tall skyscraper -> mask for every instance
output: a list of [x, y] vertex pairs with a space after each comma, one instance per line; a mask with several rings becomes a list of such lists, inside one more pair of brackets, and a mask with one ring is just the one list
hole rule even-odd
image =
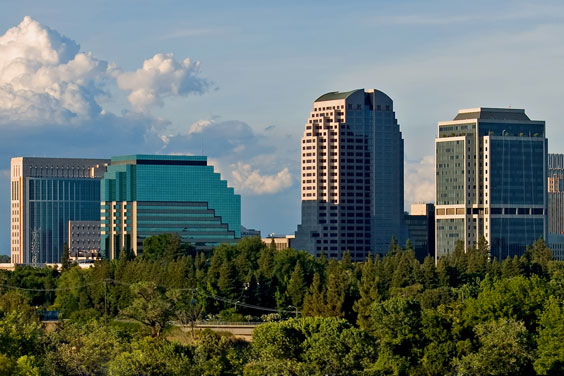
[[548, 176], [547, 180], [548, 196], [548, 229], [547, 242], [552, 251], [554, 259], [560, 260], [564, 260], [564, 154], [548, 154]]
[[549, 154], [548, 159], [548, 232], [554, 234], [564, 234], [564, 154]]
[[522, 254], [526, 247], [542, 236], [546, 238], [547, 176], [547, 140], [545, 136], [545, 121], [531, 121], [523, 109], [475, 108], [459, 111], [454, 120], [438, 123], [438, 136], [435, 141], [436, 155], [436, 258], [452, 253], [458, 240], [462, 241], [466, 249], [474, 244], [483, 236], [490, 243], [491, 256], [499, 259]]
[[240, 198], [214, 170], [213, 166], [207, 165], [207, 158], [203, 156], [134, 155], [113, 157], [101, 183], [101, 202], [99, 208], [101, 223], [101, 254], [109, 258], [117, 258], [121, 249], [130, 249], [136, 254], [142, 253], [143, 240], [150, 236], [165, 233], [176, 233], [185, 241], [191, 243], [199, 250], [208, 250], [221, 243], [233, 243], [241, 237], [241, 221]]
[[328, 257], [341, 258], [344, 251], [350, 251], [353, 260], [362, 260], [373, 253], [385, 253], [393, 236], [400, 242], [405, 241], [403, 171], [403, 138], [393, 110], [393, 100], [381, 91], [360, 89], [347, 92], [332, 92], [322, 95], [315, 101], [301, 140], [301, 181], [302, 221], [298, 228], [293, 246], [319, 256], [323, 251]]
[[68, 240], [68, 221], [73, 220], [99, 220], [100, 182], [108, 160], [100, 159], [37, 158], [25, 157], [11, 158], [11, 259], [12, 263], [33, 264], [56, 263], [60, 262], [63, 245]]

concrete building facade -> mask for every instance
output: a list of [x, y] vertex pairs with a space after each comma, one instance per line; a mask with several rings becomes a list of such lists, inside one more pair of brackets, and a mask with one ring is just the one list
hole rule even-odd
[[71, 260], [81, 261], [84, 260], [94, 260], [100, 258], [100, 220], [94, 221], [69, 221], [68, 226], [68, 242], [69, 252]]
[[35, 264], [58, 263], [62, 254], [63, 244], [68, 241], [68, 221], [73, 220], [99, 220], [100, 182], [108, 160], [102, 159], [39, 158], [29, 157], [11, 158], [11, 259], [14, 264]]
[[295, 235], [282, 235], [272, 234], [267, 237], [260, 240], [268, 246], [274, 245], [275, 249], [279, 251], [290, 248], [293, 248], [294, 244], [293, 243], [295, 239]]
[[403, 138], [393, 108], [393, 100], [381, 91], [360, 89], [347, 92], [333, 92], [322, 95], [314, 103], [301, 140], [301, 222], [296, 233], [294, 248], [308, 251], [316, 256], [323, 253], [332, 258], [341, 258], [344, 251], [350, 251], [353, 260], [363, 260], [369, 255], [386, 252], [393, 235], [401, 242], [406, 240], [403, 208], [404, 204], [403, 175]]
[[436, 169], [435, 181], [436, 229], [436, 258], [453, 252], [457, 241], [462, 241], [466, 249], [475, 244], [482, 235], [489, 243], [492, 257], [500, 259], [522, 254], [528, 246], [541, 236], [546, 238], [547, 228], [546, 214], [547, 202], [547, 140], [545, 136], [545, 121], [531, 121], [522, 109], [474, 108], [459, 111], [454, 120], [438, 123], [438, 135], [435, 141]]
[[193, 244], [197, 250], [208, 250], [221, 243], [235, 243], [241, 236], [241, 221], [240, 198], [214, 170], [213, 166], [207, 165], [207, 158], [202, 156], [130, 155], [113, 157], [101, 183], [101, 201], [99, 208], [101, 220], [101, 253], [107, 258], [118, 258], [120, 250], [129, 249], [139, 255], [142, 251], [143, 240], [150, 236], [165, 233], [177, 233], [183, 241]]

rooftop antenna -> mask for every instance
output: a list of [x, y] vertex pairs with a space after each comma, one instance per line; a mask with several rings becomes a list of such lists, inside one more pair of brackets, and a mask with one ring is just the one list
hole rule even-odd
[[200, 133], [201, 137], [201, 156], [204, 156], [204, 140], [203, 133], [204, 132]]

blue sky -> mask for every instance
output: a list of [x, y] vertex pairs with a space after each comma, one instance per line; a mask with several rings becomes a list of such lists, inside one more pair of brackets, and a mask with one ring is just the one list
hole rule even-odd
[[[564, 139], [559, 112], [564, 92], [562, 68], [564, 64], [564, 4], [556, 1], [436, 1], [268, 2], [111, 1], [21, 1], [4, 4], [0, 18], [0, 113], [0, 197], [0, 253], [9, 251], [9, 157], [16, 156], [103, 157], [131, 153], [205, 153], [242, 197], [242, 224], [266, 232], [293, 233], [299, 220], [299, 141], [313, 100], [325, 92], [367, 87], [380, 89], [392, 97], [405, 142], [406, 202], [432, 200], [434, 138], [438, 121], [450, 120], [459, 109], [479, 106], [524, 108], [532, 119], [546, 120], [550, 152], [564, 152]], [[44, 35], [43, 44], [37, 45], [35, 35]], [[163, 73], [150, 73], [157, 66]]]

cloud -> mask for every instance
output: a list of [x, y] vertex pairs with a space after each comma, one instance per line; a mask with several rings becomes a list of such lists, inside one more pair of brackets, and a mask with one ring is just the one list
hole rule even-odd
[[23, 126], [31, 126], [46, 122], [58, 124], [73, 123], [90, 118], [102, 110], [94, 98], [101, 93], [100, 80], [104, 79], [107, 63], [97, 59], [88, 53], [79, 53], [80, 48], [77, 43], [42, 25], [29, 17], [25, 17], [19, 25], [8, 30], [0, 39], [0, 123], [4, 124], [17, 121]]
[[130, 92], [128, 99], [133, 108], [142, 112], [147, 111], [150, 107], [155, 105], [162, 106], [164, 97], [171, 96], [185, 96], [192, 93], [201, 94], [208, 90], [210, 83], [205, 79], [198, 77], [199, 71], [200, 63], [187, 58], [181, 61], [177, 61], [172, 53], [163, 54], [159, 53], [144, 61], [143, 66], [134, 72], [122, 72], [118, 71], [114, 72], [119, 88], [126, 91]]
[[109, 87], [116, 86], [125, 92], [117, 91], [117, 96], [127, 94], [130, 103], [136, 112], [147, 112], [150, 107], [156, 105], [162, 106], [164, 98], [174, 96], [185, 96], [191, 93], [204, 93], [211, 84], [206, 80], [199, 77], [199, 62], [186, 58], [178, 61], [173, 54], [165, 54], [159, 53], [146, 60], [141, 68], [130, 72], [121, 70], [118, 65], [98, 59], [90, 52], [80, 52], [80, 44], [26, 16], [20, 24], [7, 30], [0, 38], [0, 126], [18, 122], [20, 127], [32, 127], [45, 124], [58, 125], [75, 125], [90, 121], [106, 113], [98, 101], [103, 97], [110, 97]]
[[249, 164], [237, 163], [234, 170], [232, 172], [234, 186], [238, 191], [243, 193], [260, 195], [265, 194], [271, 194], [279, 192], [291, 186], [292, 184], [292, 180], [288, 168], [284, 168], [275, 175], [262, 175], [258, 169], [253, 169]]
[[[235, 189], [237, 193], [252, 195], [274, 194], [292, 186], [291, 174], [288, 167], [280, 164], [287, 162], [273, 156], [276, 150], [275, 140], [262, 134], [258, 134], [245, 122], [234, 120], [221, 121], [217, 119], [201, 120], [190, 125], [187, 132], [173, 135], [169, 135], [165, 137], [166, 144], [163, 148], [163, 152], [171, 154], [203, 154], [208, 156], [208, 161]], [[272, 175], [262, 175], [260, 170], [277, 171]]]
[[404, 188], [405, 200], [406, 205], [413, 203], [427, 203], [434, 202], [434, 158], [431, 154], [418, 161], [406, 161], [404, 166], [405, 184]]
[[0, 170], [0, 178], [9, 178], [10, 176], [10, 170], [8, 169], [3, 169], [5, 170]]
[[262, 144], [262, 137], [256, 134], [250, 126], [245, 122], [234, 120], [218, 121], [220, 120], [201, 120], [191, 125], [186, 133], [167, 136], [167, 144], [163, 152], [170, 153], [204, 154], [214, 158], [222, 158], [242, 160], [251, 158], [259, 154], [265, 153], [272, 150]]
[[189, 135], [196, 133], [202, 133], [205, 129], [207, 127], [211, 125], [212, 125], [212, 121], [208, 120], [200, 120], [191, 125], [188, 132]]

